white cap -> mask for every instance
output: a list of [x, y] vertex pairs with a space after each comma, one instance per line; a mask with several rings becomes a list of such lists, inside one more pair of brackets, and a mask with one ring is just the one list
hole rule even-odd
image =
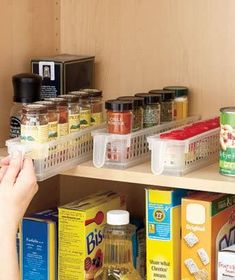
[[128, 211], [122, 210], [112, 210], [107, 212], [107, 224], [112, 225], [125, 225], [129, 224], [130, 219], [130, 215]]

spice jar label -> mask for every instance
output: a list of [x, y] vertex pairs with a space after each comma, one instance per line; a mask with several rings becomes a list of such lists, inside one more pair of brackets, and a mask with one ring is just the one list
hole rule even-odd
[[69, 117], [69, 133], [75, 132], [79, 130], [80, 126], [80, 115], [78, 114], [70, 114]]
[[57, 138], [58, 134], [58, 122], [56, 121], [52, 122], [50, 122], [48, 123], [49, 133], [49, 141], [55, 140]]
[[97, 125], [102, 124], [103, 121], [103, 117], [102, 112], [97, 112], [99, 113], [92, 113], [91, 116], [91, 125]]
[[68, 123], [64, 123], [62, 124], [58, 124], [58, 137], [64, 136], [68, 134], [69, 130]]
[[80, 128], [85, 128], [90, 126], [91, 124], [91, 111], [89, 110], [80, 110]]
[[48, 124], [46, 125], [33, 126], [27, 125], [21, 125], [21, 142], [40, 143], [44, 143], [48, 141]]

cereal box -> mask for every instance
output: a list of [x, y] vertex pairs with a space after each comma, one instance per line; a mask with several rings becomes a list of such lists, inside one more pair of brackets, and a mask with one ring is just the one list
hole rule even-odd
[[235, 243], [235, 196], [222, 194], [202, 192], [196, 192], [182, 199], [182, 257], [181, 262], [182, 280], [198, 279], [199, 280], [213, 280], [217, 279], [217, 270], [216, 266], [217, 262], [217, 252]]
[[180, 232], [181, 220], [180, 222], [181, 214], [181, 198], [187, 195], [187, 190], [174, 190], [146, 189], [146, 206], [147, 240], [147, 280], [156, 280], [160, 279], [173, 280], [180, 280]]
[[36, 213], [28, 217], [24, 218], [21, 224], [20, 231], [20, 256], [21, 278], [23, 280], [57, 280], [57, 230], [58, 214], [57, 209], [50, 209], [42, 212]]
[[[235, 280], [235, 245], [233, 245], [219, 252], [218, 257], [218, 280]], [[235, 231], [234, 234], [235, 236]]]
[[85, 198], [85, 199], [80, 200], [69, 203], [59, 208], [59, 276], [58, 280], [81, 280], [86, 279], [88, 280], [95, 279], [99, 273], [103, 263], [103, 250], [102, 246], [103, 236], [103, 227], [106, 222], [106, 215], [107, 211], [117, 209], [126, 209], [126, 202], [125, 197], [110, 191], [108, 192], [101, 192]]

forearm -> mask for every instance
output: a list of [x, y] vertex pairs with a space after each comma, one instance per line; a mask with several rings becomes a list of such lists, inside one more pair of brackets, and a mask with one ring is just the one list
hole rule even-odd
[[14, 227], [6, 225], [1, 226], [1, 223], [0, 226], [0, 280], [18, 280], [20, 279], [19, 274], [18, 262], [16, 248], [16, 237], [17, 229]]

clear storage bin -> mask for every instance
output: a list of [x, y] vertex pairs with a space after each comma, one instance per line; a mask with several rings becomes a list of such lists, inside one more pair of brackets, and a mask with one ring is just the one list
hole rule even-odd
[[140, 163], [150, 159], [150, 154], [147, 141], [147, 136], [148, 136], [163, 132], [180, 126], [192, 123], [200, 119], [200, 116], [193, 116], [183, 120], [175, 121], [170, 122], [148, 128], [132, 133], [124, 135], [107, 133], [107, 129], [103, 129], [97, 130], [92, 132], [93, 140], [93, 163], [95, 167], [100, 168], [104, 166], [110, 167], [121, 168], [126, 168]]
[[8, 153], [11, 155], [14, 151], [18, 151], [23, 155], [21, 156], [27, 155], [31, 157], [34, 161], [34, 165], [37, 178], [38, 181], [42, 181], [51, 177], [61, 172], [71, 168], [82, 162], [92, 159], [93, 141], [91, 134], [92, 131], [96, 129], [104, 128], [104, 125], [100, 125], [84, 129], [78, 132], [71, 133], [56, 140], [52, 141], [42, 144], [21, 143], [19, 138], [11, 139], [6, 141], [6, 145], [8, 149]]
[[192, 171], [203, 167], [218, 161], [220, 147], [219, 140], [220, 128], [215, 128], [197, 135], [187, 139], [183, 140], [161, 139], [160, 134], [153, 136], [148, 137], [147, 140], [149, 144], [149, 148], [151, 151], [151, 168], [152, 172], [156, 175], [164, 174], [180, 176]]

